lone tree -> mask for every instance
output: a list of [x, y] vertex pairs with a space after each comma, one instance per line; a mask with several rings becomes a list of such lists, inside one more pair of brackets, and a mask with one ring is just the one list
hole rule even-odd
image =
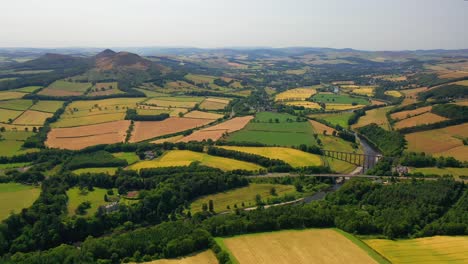
[[277, 194], [276, 189], [277, 188], [273, 187], [270, 189], [270, 193], [272, 196], [276, 196]]
[[213, 200], [209, 200], [209, 211], [212, 212], [214, 211], [214, 205]]

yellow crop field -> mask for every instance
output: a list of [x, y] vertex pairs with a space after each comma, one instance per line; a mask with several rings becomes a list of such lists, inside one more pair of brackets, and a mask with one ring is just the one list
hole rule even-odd
[[157, 98], [153, 98], [145, 102], [145, 104], [149, 105], [165, 107], [171, 107], [188, 108], [192, 108], [199, 102], [193, 101], [176, 101], [166, 100]]
[[398, 92], [400, 91], [392, 90], [388, 90], [390, 91], [385, 91], [385, 94], [390, 96], [399, 98], [399, 97], [403, 96], [402, 93]]
[[467, 253], [468, 243], [468, 236], [455, 237], [443, 236], [434, 236], [436, 237], [419, 238], [415, 239], [401, 240], [369, 239], [364, 242], [393, 263], [464, 263], [468, 263], [468, 257]]
[[170, 167], [175, 166], [187, 166], [194, 162], [199, 162], [203, 165], [216, 168], [227, 171], [231, 170], [240, 169], [256, 171], [257, 170], [263, 169], [261, 166], [251, 163], [236, 160], [227, 158], [212, 156], [205, 153], [202, 153], [185, 150], [173, 150], [167, 152], [160, 157], [156, 159], [147, 161], [142, 161], [134, 164], [128, 167], [129, 169], [138, 170], [145, 168]]
[[333, 128], [323, 124], [314, 120], [309, 120], [316, 134], [323, 134], [324, 131], [326, 131], [326, 135], [332, 135], [336, 130]]
[[447, 118], [428, 112], [423, 114], [408, 118], [398, 122], [394, 125], [395, 129], [399, 129], [403, 128], [410, 127], [427, 124], [437, 123], [443, 121], [448, 120]]
[[432, 106], [424, 106], [426, 107], [422, 107], [411, 110], [402, 111], [394, 113], [391, 114], [391, 118], [396, 120], [400, 120], [404, 119], [417, 115], [428, 112], [430, 112], [432, 108]]
[[15, 119], [23, 113], [22, 111], [11, 110], [5, 109], [0, 109], [0, 122], [7, 123], [11, 120], [13, 120]]
[[52, 113], [48, 113], [30, 110], [27, 110], [17, 118], [15, 120], [12, 124], [19, 125], [39, 125], [39, 126], [44, 124], [45, 120], [53, 115]]
[[266, 157], [272, 159], [279, 159], [284, 161], [294, 167], [317, 166], [323, 165], [322, 164], [321, 156], [313, 154], [290, 148], [280, 147], [249, 147], [227, 146], [222, 146], [222, 148], [237, 151], [249, 153]]
[[194, 118], [209, 119], [215, 120], [223, 117], [223, 115], [219, 114], [206, 112], [198, 111], [192, 111], [190, 112], [185, 114], [184, 117], [190, 118]]
[[367, 96], [373, 96], [375, 92], [375, 90], [374, 92], [375, 87], [361, 86], [359, 88], [355, 89], [352, 90], [352, 93]]
[[0, 92], [0, 100], [18, 99], [23, 97], [24, 95], [25, 97], [25, 93], [20, 92], [8, 91], [2, 91], [4, 92]]
[[150, 142], [150, 143], [157, 144], [161, 144], [165, 142], [170, 142], [174, 143], [183, 138], [184, 136], [182, 135], [179, 135], [175, 136], [166, 138], [158, 139]]
[[202, 211], [203, 204], [208, 204], [209, 200], [213, 200], [214, 211], [218, 213], [235, 210], [235, 206], [242, 208], [242, 203], [244, 204], [244, 208], [254, 207], [256, 206], [256, 202], [255, 198], [257, 194], [260, 195], [262, 200], [265, 201], [270, 198], [275, 197], [271, 193], [271, 189], [275, 187], [276, 193], [276, 197], [281, 196], [288, 194], [292, 195], [296, 193], [294, 185], [270, 184], [255, 184], [253, 183], [248, 186], [206, 196], [201, 197], [192, 202], [190, 209], [192, 214], [198, 212]]
[[344, 104], [337, 104], [327, 103], [326, 106], [326, 110], [347, 110], [356, 109], [364, 107], [364, 105], [360, 105]]
[[320, 109], [321, 107], [320, 105], [314, 102], [304, 101], [289, 101], [285, 103], [286, 105], [299, 106], [303, 106], [304, 108], [315, 109]]
[[276, 101], [301, 101], [305, 100], [315, 94], [316, 94], [316, 90], [314, 88], [310, 87], [303, 87], [301, 88], [297, 88], [285, 91], [276, 95], [275, 100]]
[[[468, 86], [468, 80], [462, 80], [464, 81], [460, 81], [453, 83], [455, 84], [464, 86]], [[467, 74], [468, 76], [468, 73]]]
[[340, 233], [332, 229], [309, 229], [305, 230], [286, 231], [246, 235], [223, 239], [223, 243], [236, 259], [240, 263], [245, 264], [280, 263], [284, 264], [309, 263], [325, 263], [329, 264], [338, 263], [378, 263], [368, 253], [367, 251]]
[[207, 250], [200, 253], [196, 253], [196, 254], [175, 259], [162, 259], [148, 262], [144, 262], [144, 263], [149, 264], [218, 264], [218, 261], [215, 255], [211, 250]]

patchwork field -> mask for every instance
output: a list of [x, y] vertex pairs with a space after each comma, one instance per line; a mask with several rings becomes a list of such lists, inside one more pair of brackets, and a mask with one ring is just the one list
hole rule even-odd
[[60, 101], [41, 101], [43, 100], [39, 101], [30, 108], [30, 110], [34, 110], [43, 112], [54, 113], [61, 107], [62, 107], [64, 102]]
[[407, 147], [409, 151], [422, 152], [438, 155], [449, 155], [461, 160], [468, 161], [468, 146], [464, 145], [461, 138], [468, 138], [468, 123], [459, 125], [446, 127], [444, 128], [425, 131], [406, 134], [405, 137], [408, 142], [408, 146]]
[[309, 98], [317, 92], [315, 88], [311, 87], [305, 87], [301, 88], [297, 88], [288, 90], [283, 92], [276, 95], [275, 100], [276, 101], [304, 101]]
[[196, 253], [196, 254], [175, 259], [162, 259], [149, 262], [145, 262], [143, 263], [150, 264], [218, 264], [218, 261], [215, 255], [211, 250], [207, 250], [200, 253]]
[[123, 93], [122, 91], [118, 89], [118, 83], [116, 82], [106, 82], [102, 83], [96, 83], [90, 90], [88, 94], [87, 92], [87, 96], [101, 96], [105, 95], [118, 94]]
[[244, 264], [253, 263], [289, 263], [293, 264], [300, 263], [315, 263], [325, 263], [329, 264], [338, 263], [378, 263], [368, 253], [369, 249], [365, 245], [357, 244], [338, 232], [332, 229], [310, 229], [298, 231], [286, 231], [245, 235], [230, 238], [222, 239], [223, 243], [236, 259], [240, 263]]
[[329, 111], [338, 111], [349, 110], [358, 109], [364, 107], [364, 105], [357, 105], [347, 104], [343, 104], [327, 103], [325, 107], [326, 110]]
[[468, 263], [468, 257], [465, 250], [468, 248], [468, 236], [455, 237], [441, 236], [436, 236], [434, 237], [420, 238], [414, 239], [400, 240], [370, 239], [364, 242], [393, 263]]
[[210, 119], [215, 120], [223, 117], [223, 115], [214, 113], [205, 112], [194, 110], [196, 111], [187, 112], [189, 113], [184, 114], [184, 117], [189, 118], [195, 118], [206, 119]]
[[92, 83], [70, 82], [62, 80], [58, 80], [51, 84], [46, 88], [42, 89], [39, 93], [40, 95], [59, 96], [76, 96], [83, 95], [88, 89], [92, 87]]
[[4, 100], [17, 99], [22, 98], [24, 95], [25, 97], [25, 93], [13, 91], [1, 91], [0, 94], [0, 100]]
[[65, 112], [60, 116], [59, 120], [51, 125], [53, 127], [71, 127], [103, 123], [114, 121], [123, 120], [125, 116], [125, 113], [128, 108], [136, 108], [137, 104], [145, 98], [113, 98], [111, 99], [79, 101], [75, 101], [68, 105]]
[[24, 87], [12, 90], [14, 91], [26, 93], [32, 93], [36, 91], [41, 88], [43, 87], [41, 86], [26, 86], [28, 87]]
[[171, 107], [184, 108], [191, 108], [195, 107], [195, 105], [200, 103], [204, 100], [203, 99], [202, 97], [156, 97], [148, 100], [143, 103], [146, 105], [165, 107], [168, 107], [173, 108]]
[[254, 118], [251, 116], [247, 116], [243, 117], [236, 117], [219, 124], [199, 130], [195, 131], [191, 134], [179, 140], [179, 141], [184, 142], [195, 141], [199, 141], [211, 139], [211, 140], [215, 141], [219, 139], [226, 133], [231, 133], [240, 130], [246, 126], [249, 121]]
[[158, 139], [150, 142], [150, 143], [157, 144], [161, 144], [165, 142], [169, 142], [174, 143], [178, 142], [181, 139], [185, 137], [182, 135], [176, 135], [178, 136], [173, 136], [171, 137]]
[[356, 166], [347, 162], [328, 157], [326, 157], [327, 162], [331, 170], [337, 173], [343, 173], [345, 174], [353, 172], [355, 170]]
[[284, 104], [294, 106], [301, 106], [305, 108], [312, 109], [319, 109], [322, 107], [318, 104], [313, 102], [305, 101], [288, 101]]
[[375, 92], [375, 87], [373, 86], [359, 86], [359, 88], [355, 89], [354, 88], [351, 92], [355, 94], [371, 97], [372, 96], [374, 96]]
[[403, 96], [403, 94], [398, 91], [394, 90], [388, 90], [390, 91], [385, 91], [384, 94], [394, 97], [397, 97], [398, 98]]
[[117, 158], [126, 160], [129, 163], [127, 164], [132, 164], [137, 162], [141, 160], [140, 159], [138, 155], [133, 152], [119, 152], [117, 153], [113, 153], [112, 155]]
[[410, 110], [393, 113], [390, 115], [392, 119], [398, 120], [402, 120], [408, 118], [428, 112], [430, 112], [432, 108], [432, 106], [424, 106], [426, 107], [422, 107], [412, 110]]
[[272, 159], [277, 159], [282, 160], [287, 163], [294, 167], [319, 166], [323, 164], [320, 156], [295, 149], [290, 148], [278, 147], [250, 147], [228, 146], [220, 146], [223, 148], [236, 151], [249, 153], [258, 155]]
[[[426, 168], [411, 168], [411, 173], [418, 173], [418, 172], [422, 173], [426, 175], [437, 175], [441, 176], [446, 175], [451, 175], [455, 177], [455, 178], [459, 178], [461, 176], [468, 176], [468, 168], [448, 168], [450, 167], [442, 168], [432, 167], [428, 167]], [[464, 150], [468, 152], [468, 149]]]
[[202, 153], [185, 150], [173, 150], [165, 153], [160, 157], [156, 159], [147, 161], [143, 161], [133, 164], [127, 168], [134, 170], [139, 170], [143, 168], [171, 167], [176, 166], [187, 166], [194, 162], [199, 162], [203, 165], [216, 168], [227, 171], [231, 170], [240, 169], [256, 171], [257, 170], [262, 169], [262, 167], [255, 164], [222, 157], [212, 156], [205, 153]]
[[390, 128], [390, 125], [387, 119], [386, 113], [391, 109], [394, 107], [390, 106], [389, 106], [387, 107], [378, 108], [367, 111], [366, 110], [366, 115], [359, 118], [358, 122], [351, 127], [355, 128], [362, 127], [372, 123], [375, 123], [381, 127], [387, 130], [391, 129]]
[[230, 101], [229, 99], [219, 98], [207, 98], [200, 104], [199, 108], [201, 109], [210, 110], [222, 110], [228, 105]]
[[176, 133], [203, 126], [215, 121], [211, 119], [189, 118], [171, 117], [162, 121], [136, 121], [130, 142], [137, 142], [166, 135]]
[[406, 127], [410, 127], [427, 124], [437, 123], [443, 121], [448, 120], [447, 118], [428, 112], [420, 115], [414, 116], [395, 123], [394, 128], [399, 129], [405, 128]]
[[15, 110], [23, 111], [26, 110], [31, 107], [33, 103], [32, 100], [22, 99], [13, 99], [15, 100], [10, 100], [0, 101], [0, 108], [4, 109]]
[[418, 88], [403, 90], [399, 91], [404, 94], [405, 98], [402, 103], [402, 105], [407, 105], [412, 104], [417, 102], [417, 97], [419, 93], [427, 90], [427, 87], [422, 87]]
[[75, 215], [75, 211], [78, 206], [82, 203], [88, 201], [91, 203], [91, 208], [88, 209], [85, 215], [89, 216], [94, 215], [97, 211], [99, 206], [107, 204], [104, 200], [104, 196], [107, 192], [107, 189], [96, 188], [92, 191], [85, 189], [83, 191], [76, 187], [69, 189], [66, 193], [69, 199], [67, 208], [69, 215]]
[[318, 138], [322, 141], [323, 148], [325, 149], [338, 151], [347, 152], [354, 152], [361, 153], [361, 149], [354, 150], [351, 143], [342, 139], [338, 137], [330, 136], [326, 136], [319, 134]]
[[[235, 210], [237, 205], [238, 208], [256, 207], [256, 195], [259, 194], [264, 202], [271, 198], [283, 196], [287, 194], [292, 195], [296, 194], [295, 187], [292, 185], [270, 184], [254, 184], [252, 183], [245, 187], [235, 189], [211, 195], [204, 196], [197, 199], [191, 203], [190, 208], [192, 214], [198, 212], [202, 211], [203, 204], [208, 204], [209, 200], [213, 200], [214, 210], [217, 213]], [[270, 193], [272, 188], [275, 188], [277, 196]], [[245, 206], [241, 206], [243, 202]]]
[[114, 175], [117, 170], [117, 168], [111, 167], [101, 167], [99, 168], [83, 168], [75, 170], [73, 170], [73, 173], [77, 174], [94, 173], [105, 173], [110, 175]]
[[24, 185], [16, 183], [0, 183], [0, 221], [3, 220], [9, 216], [11, 212], [20, 213], [22, 209], [30, 207], [39, 196], [40, 192], [40, 188], [32, 186]]
[[91, 125], [66, 128], [53, 128], [49, 133], [45, 144], [49, 147], [54, 148], [71, 149], [75, 150], [98, 144], [110, 144], [122, 142], [125, 140], [127, 130], [130, 124], [130, 120], [122, 120], [113, 122]]
[[5, 123], [10, 123], [20, 115], [24, 112], [21, 111], [5, 109], [0, 109], [0, 122]]

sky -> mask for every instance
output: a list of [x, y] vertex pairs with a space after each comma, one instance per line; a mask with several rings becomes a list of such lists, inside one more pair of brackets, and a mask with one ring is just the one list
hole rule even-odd
[[295, 46], [310, 47], [351, 48], [365, 50], [460, 49], [468, 47], [468, 0], [1, 0], [0, 33], [0, 47], [142, 47], [146, 46], [161, 47], [192, 47], [207, 48], [264, 46], [269, 47], [290, 47]]

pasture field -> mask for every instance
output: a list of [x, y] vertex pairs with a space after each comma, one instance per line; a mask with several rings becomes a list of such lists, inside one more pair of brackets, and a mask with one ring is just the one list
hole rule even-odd
[[411, 168], [411, 173], [418, 173], [418, 172], [422, 173], [426, 175], [437, 175], [441, 176], [446, 175], [451, 175], [455, 177], [455, 178], [459, 178], [461, 176], [468, 176], [468, 168], [451, 168], [447, 167], [445, 168], [431, 167], [427, 167], [425, 168]]
[[1, 91], [0, 94], [0, 100], [4, 100], [17, 99], [22, 98], [24, 95], [25, 97], [25, 93], [13, 91]]
[[406, 134], [405, 138], [408, 142], [407, 149], [410, 151], [430, 153], [436, 155], [452, 156], [458, 159], [468, 161], [468, 146], [464, 145], [461, 138], [468, 138], [468, 123], [437, 129]]
[[240, 169], [256, 171], [264, 168], [255, 164], [222, 157], [212, 156], [205, 153], [202, 153], [185, 150], [172, 150], [165, 153], [160, 157], [156, 159], [147, 161], [141, 161], [132, 165], [128, 167], [129, 169], [138, 170], [145, 168], [171, 167], [176, 166], [187, 166], [194, 162], [200, 162], [200, 164], [207, 166], [221, 169], [226, 171]]
[[436, 123], [443, 121], [448, 120], [447, 118], [428, 112], [420, 115], [414, 116], [395, 123], [394, 128], [397, 129], [416, 126], [420, 125]]
[[321, 109], [321, 106], [318, 104], [313, 102], [305, 101], [289, 101], [285, 102], [286, 105], [297, 106], [303, 106], [304, 108], [313, 109]]
[[220, 146], [221, 148], [258, 155], [272, 159], [277, 159], [282, 160], [287, 163], [294, 167], [318, 166], [323, 165], [323, 163], [320, 156], [318, 155], [305, 152], [296, 149], [280, 147], [250, 147], [228, 146]]
[[343, 173], [345, 174], [353, 172], [356, 167], [355, 165], [336, 159], [330, 157], [326, 157], [327, 162], [331, 170], [337, 173]]
[[412, 239], [398, 240], [372, 239], [364, 240], [364, 242], [390, 261], [393, 263], [463, 263], [468, 263], [468, 257], [465, 250], [468, 248], [468, 236], [435, 236], [431, 237]]
[[146, 97], [155, 97], [166, 96], [168, 95], [160, 92], [157, 92], [149, 90], [146, 88], [137, 88], [135, 89], [145, 94]]
[[323, 148], [328, 150], [332, 150], [346, 152], [353, 152], [362, 153], [362, 150], [358, 149], [359, 150], [353, 149], [353, 148], [351, 143], [342, 139], [338, 137], [330, 136], [325, 136], [319, 133], [318, 137], [322, 142]]
[[43, 112], [54, 113], [61, 107], [62, 107], [64, 102], [62, 101], [39, 101], [31, 107], [30, 110], [34, 110]]
[[357, 123], [352, 126], [354, 128], [362, 127], [372, 123], [375, 123], [384, 129], [389, 130], [390, 130], [390, 125], [388, 120], [387, 119], [386, 113], [394, 107], [390, 106], [387, 106], [389, 107], [383, 107], [370, 110], [366, 111], [366, 115], [360, 117]]
[[82, 191], [77, 187], [69, 189], [66, 193], [69, 199], [67, 207], [69, 215], [75, 215], [75, 211], [78, 206], [83, 202], [88, 201], [91, 203], [91, 207], [87, 211], [86, 216], [90, 216], [94, 215], [97, 211], [99, 206], [107, 204], [104, 200], [104, 196], [108, 190], [100, 188], [96, 188], [92, 191], [85, 189]]
[[118, 83], [116, 82], [103, 82], [101, 83], [96, 83], [90, 90], [88, 94], [87, 92], [87, 96], [98, 96], [116, 94], [124, 93], [124, 92], [118, 89]]
[[16, 100], [12, 100], [0, 101], [0, 108], [4, 109], [15, 110], [23, 111], [26, 110], [32, 106], [33, 104], [32, 100], [22, 99], [14, 99]]
[[38, 93], [42, 95], [59, 96], [78, 96], [84, 94], [88, 89], [92, 87], [92, 83], [70, 82], [62, 80], [57, 80], [46, 88], [42, 90]]
[[400, 90], [400, 92], [404, 94], [405, 98], [401, 104], [402, 106], [412, 104], [417, 102], [417, 98], [419, 93], [427, 90], [429, 88], [425, 87], [419, 87], [421, 88], [408, 89], [404, 90]]
[[144, 263], [149, 264], [217, 264], [219, 263], [214, 253], [210, 250], [207, 250], [202, 252], [187, 256], [175, 259], [161, 259], [148, 262], [144, 262]]
[[0, 170], [10, 169], [15, 168], [20, 168], [25, 167], [30, 165], [32, 163], [26, 162], [19, 162], [17, 163], [12, 163], [0, 164]]
[[11, 110], [5, 109], [0, 109], [0, 122], [4, 123], [8, 123], [13, 120], [17, 118], [17, 117], [23, 113], [22, 111]]
[[426, 107], [422, 107], [412, 110], [401, 111], [399, 112], [393, 113], [390, 115], [392, 119], [398, 120], [402, 120], [408, 118], [428, 112], [430, 112], [432, 108], [432, 106], [424, 106]]
[[170, 134], [172, 134], [203, 126], [214, 121], [211, 119], [189, 118], [171, 117], [162, 121], [138, 121], [133, 124], [135, 124], [134, 128], [130, 142], [137, 142], [146, 140]]
[[113, 122], [91, 125], [66, 128], [54, 128], [49, 132], [46, 143], [45, 141], [46, 146], [53, 148], [57, 148], [77, 150], [90, 146], [101, 144], [110, 144], [124, 142], [126, 136], [126, 132], [130, 124], [130, 120], [122, 120]]
[[226, 133], [231, 133], [240, 130], [246, 126], [249, 121], [254, 117], [251, 116], [246, 116], [242, 117], [236, 117], [216, 125], [212, 126], [199, 130], [195, 131], [191, 134], [179, 140], [183, 142], [195, 141], [199, 141], [211, 139], [211, 140], [215, 141], [219, 139]]
[[364, 107], [364, 105], [358, 105], [346, 104], [342, 104], [328, 103], [325, 105], [325, 109], [328, 111], [338, 111], [349, 110], [358, 109]]
[[223, 118], [223, 115], [214, 113], [204, 112], [195, 110], [184, 114], [184, 117], [189, 118], [193, 118], [210, 119], [215, 120], [221, 118]]
[[326, 135], [332, 135], [336, 130], [333, 128], [323, 124], [314, 120], [309, 120], [316, 134], [323, 134], [325, 130], [326, 131]]
[[162, 89], [159, 90], [164, 91], [167, 93], [180, 92], [185, 92], [197, 90], [199, 90], [201, 89], [196, 86], [191, 84], [184, 81], [170, 81], [172, 82], [167, 82]]
[[348, 104], [350, 105], [354, 103], [358, 105], [368, 105], [371, 103], [366, 99], [358, 97], [352, 97], [348, 95], [344, 94], [332, 94], [318, 93], [318, 94], [313, 95], [312, 100], [316, 102], [321, 102], [326, 104], [330, 103], [331, 104]]
[[20, 116], [16, 118], [13, 124], [18, 125], [36, 125], [40, 126], [44, 124], [45, 120], [53, 115], [52, 113], [48, 113], [30, 110], [26, 110], [28, 111], [23, 112]]
[[218, 77], [205, 75], [187, 74], [188, 75], [184, 76], [186, 78], [196, 83], [196, 84], [200, 84], [207, 83], [205, 84], [211, 83]]
[[0, 221], [3, 220], [9, 216], [11, 212], [20, 213], [22, 209], [30, 207], [39, 196], [40, 194], [40, 188], [32, 186], [24, 185], [17, 183], [0, 183]]
[[[181, 101], [175, 100], [169, 100], [170, 97], [161, 97], [157, 98], [152, 98], [144, 102], [145, 105], [157, 106], [162, 107], [166, 107], [173, 108], [171, 107], [182, 108], [193, 108], [200, 101], [193, 101], [179, 100]], [[172, 97], [173, 98], [180, 98], [178, 97]]]
[[[294, 185], [270, 184], [258, 184], [252, 183], [247, 186], [219, 193], [205, 196], [198, 198], [191, 203], [190, 207], [191, 213], [202, 212], [202, 204], [208, 204], [209, 200], [213, 200], [214, 210], [217, 213], [235, 210], [235, 204], [239, 208], [243, 208], [242, 203], [244, 203], [244, 208], [253, 207], [257, 206], [255, 198], [258, 193], [261, 197], [262, 201], [266, 201], [270, 198], [279, 197], [286, 195], [295, 195], [296, 193]], [[275, 188], [277, 195], [273, 196], [270, 192], [272, 188]], [[227, 206], [231, 207], [228, 210]]]
[[352, 114], [352, 113], [328, 113], [323, 114], [313, 114], [308, 116], [311, 117], [321, 119], [326, 121], [334, 125], [339, 125], [342, 127], [348, 127], [348, 121]]
[[238, 262], [243, 264], [256, 263], [260, 264], [265, 263], [281, 263], [285, 264], [308, 263], [324, 263], [330, 264], [337, 263], [378, 263], [374, 258], [377, 254], [370, 255], [371, 250], [367, 246], [362, 244], [356, 239], [351, 240], [351, 235], [346, 236], [340, 232], [332, 229], [307, 229], [305, 230], [293, 230], [245, 235], [222, 239], [225, 245]]
[[32, 93], [36, 91], [41, 88], [43, 87], [41, 86], [26, 86], [28, 87], [17, 88], [19, 89], [14, 89], [14, 91], [26, 93]]
[[105, 173], [110, 175], [114, 175], [117, 170], [117, 168], [111, 167], [101, 167], [99, 168], [83, 168], [75, 170], [73, 170], [73, 173], [77, 174], [94, 173]]
[[127, 161], [129, 165], [137, 162], [141, 160], [140, 159], [138, 155], [133, 152], [120, 152], [116, 153], [113, 153], [112, 155], [117, 158], [126, 160]]
[[116, 121], [124, 119], [126, 110], [129, 108], [136, 108], [138, 103], [144, 100], [144, 98], [114, 98], [110, 99], [80, 101], [75, 101], [68, 105], [64, 113], [60, 116], [59, 120], [51, 125], [53, 127], [70, 127], [95, 124]]
[[288, 90], [280, 93], [275, 96], [275, 101], [304, 101], [309, 98], [313, 95], [317, 93], [317, 92], [315, 88], [317, 87], [300, 87], [302, 88], [297, 88]]
[[394, 90], [388, 90], [390, 91], [385, 91], [384, 94], [394, 97], [397, 97], [398, 98], [403, 96], [403, 94], [398, 91]]

